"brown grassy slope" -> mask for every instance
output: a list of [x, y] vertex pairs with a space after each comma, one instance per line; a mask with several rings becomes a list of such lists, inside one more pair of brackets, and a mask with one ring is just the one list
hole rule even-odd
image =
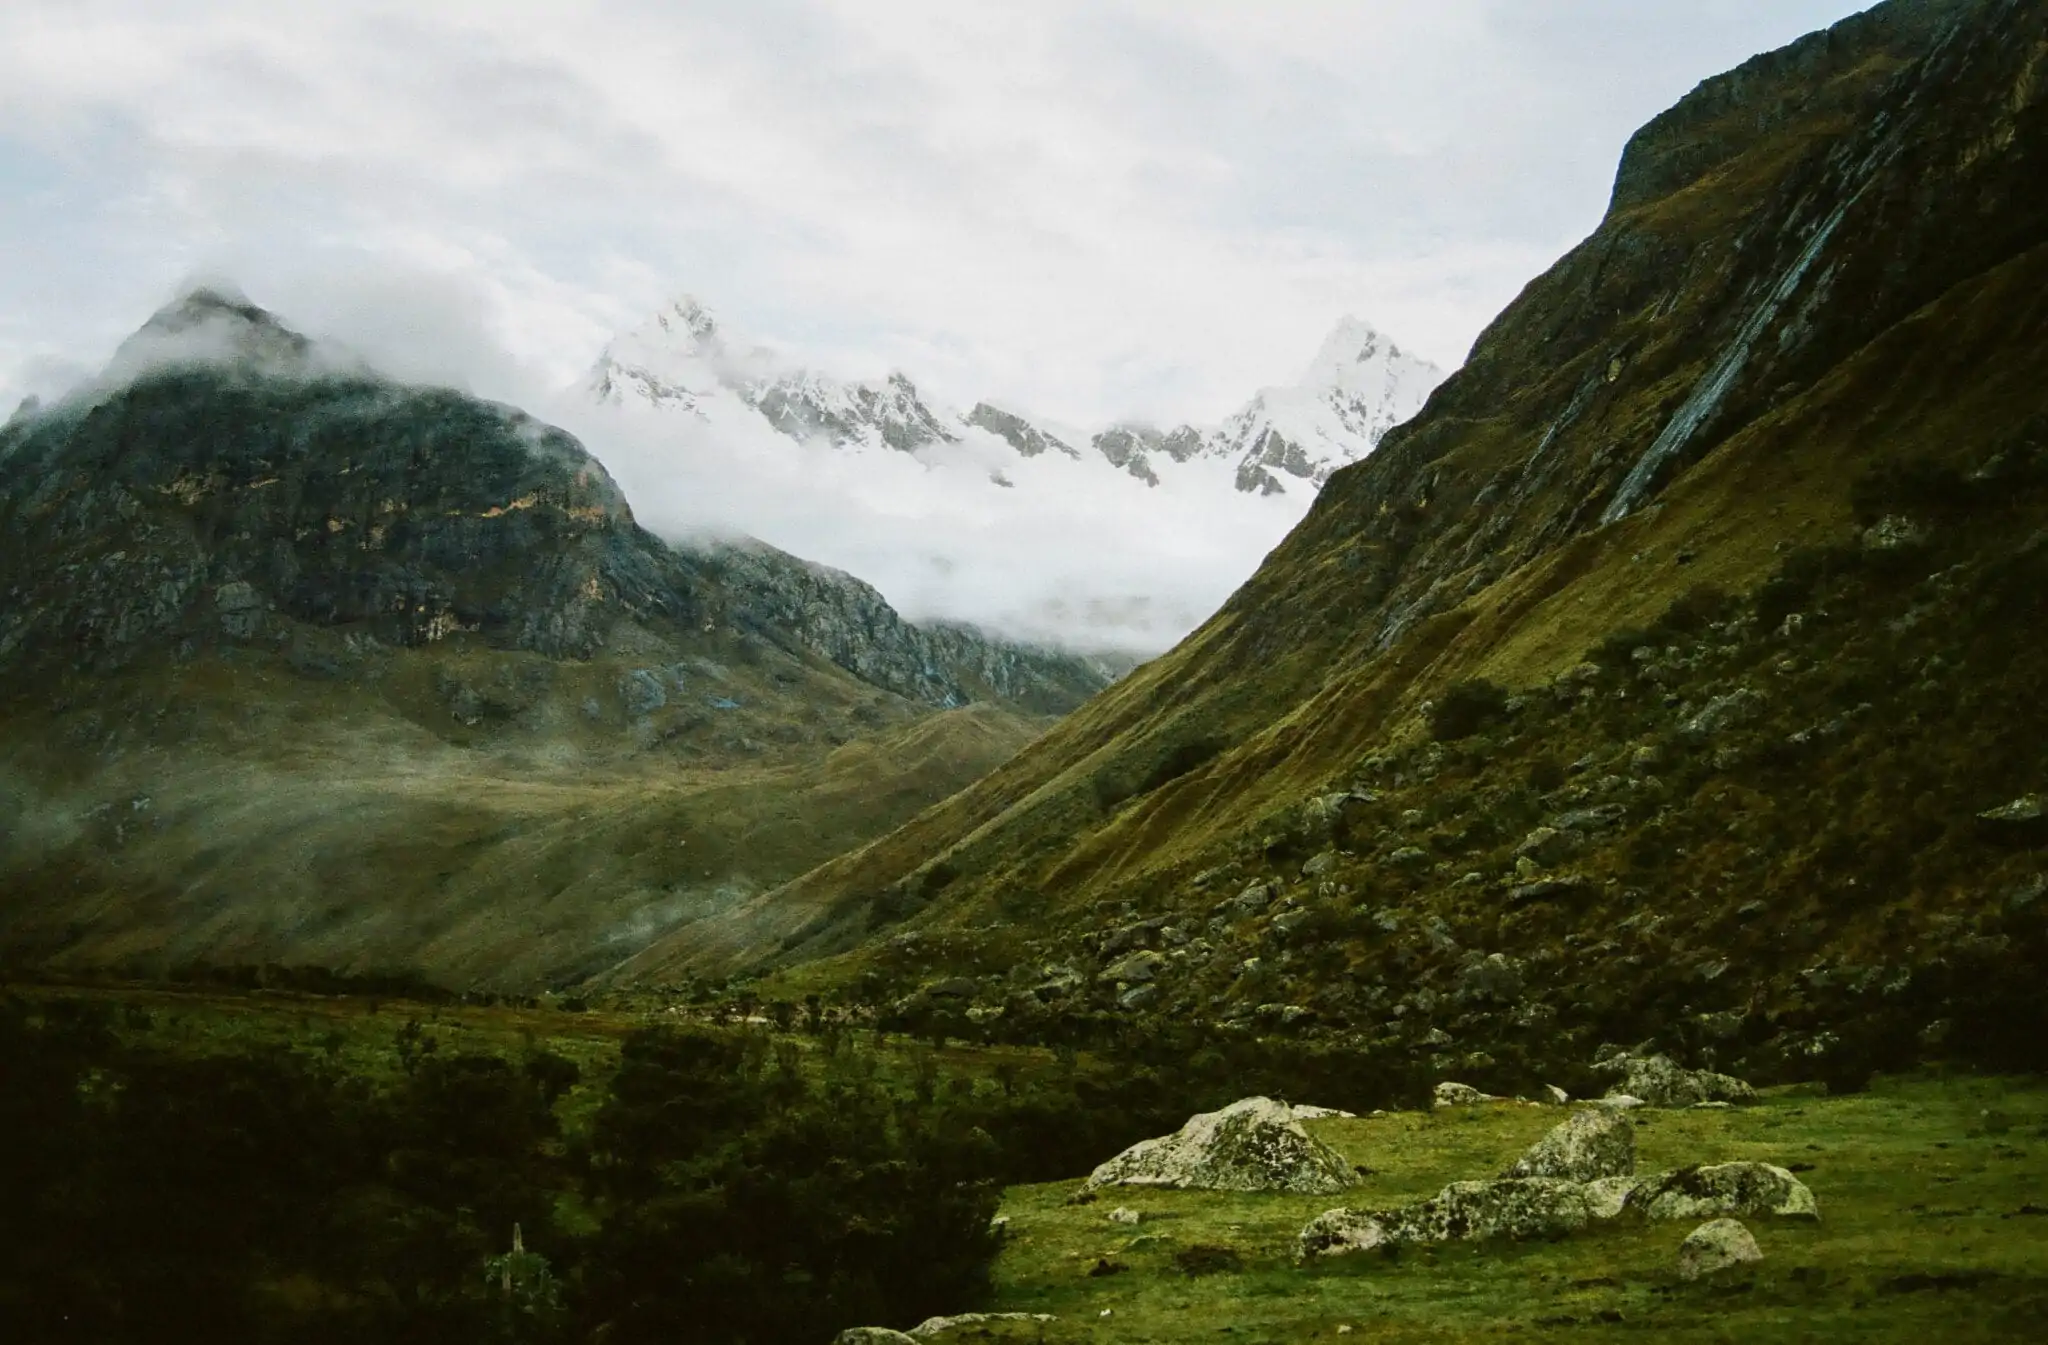
[[[11, 959], [61, 969], [115, 967], [155, 976], [184, 966], [281, 962], [358, 973], [407, 972], [449, 985], [520, 989], [579, 980], [646, 942], [873, 836], [1005, 761], [1045, 724], [992, 705], [930, 715], [828, 667], [806, 669], [807, 721], [775, 682], [798, 675], [783, 664], [752, 670], [735, 659], [710, 689], [741, 704], [730, 712], [707, 709], [701, 694], [626, 723], [617, 712], [615, 686], [632, 656], [566, 664], [455, 641], [380, 656], [381, 667], [348, 679], [305, 678], [279, 659], [252, 651], [179, 665], [153, 660], [92, 684], [90, 697], [24, 697], [0, 724], [0, 832], [5, 832], [0, 940]], [[445, 704], [450, 679], [486, 689], [527, 686], [530, 701], [511, 722], [464, 724]], [[593, 720], [578, 704], [613, 706]]]
[[[1663, 193], [1636, 202], [1623, 192], [1601, 229], [1526, 290], [1481, 339], [1470, 363], [1370, 460], [1335, 477], [1309, 516], [1217, 617], [1175, 651], [1081, 709], [1005, 769], [890, 835], [645, 954], [626, 969], [641, 978], [787, 962], [834, 953], [908, 916], [934, 928], [1008, 924], [1039, 933], [1105, 903], [1155, 899], [1280, 809], [1342, 778], [1363, 755], [1416, 735], [1421, 707], [1454, 680], [1482, 673], [1529, 687], [1572, 665], [1600, 634], [1655, 613], [1701, 580], [1741, 589], [1767, 576], [1784, 547], [1840, 538], [1858, 474], [1888, 455], [1989, 442], [2019, 423], [2041, 340], [2025, 283], [1999, 283], [1996, 271], [2048, 237], [2042, 66], [2048, 15], [2033, 3], [1953, 7], [1964, 23], [1944, 34], [1939, 6], [1888, 6], [1806, 44], [1746, 68], [1739, 92], [1713, 81], [1688, 102], [1722, 100], [1753, 115], [1714, 114], [1725, 138], [1700, 173], [1643, 171], [1667, 146], [1646, 132], [1622, 181], [1656, 181]], [[1789, 289], [1713, 416], [1676, 452], [1632, 514], [1602, 526], [1629, 473], [1781, 282]], [[1802, 271], [1798, 261], [1839, 210], [1819, 259]]]

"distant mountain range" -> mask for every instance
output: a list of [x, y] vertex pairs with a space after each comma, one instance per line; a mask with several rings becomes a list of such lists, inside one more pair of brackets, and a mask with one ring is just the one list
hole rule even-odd
[[[598, 404], [639, 407], [728, 424], [756, 416], [784, 435], [856, 451], [935, 452], [949, 445], [992, 442], [1023, 459], [1055, 454], [1082, 466], [1107, 466], [1153, 485], [1193, 463], [1228, 464], [1226, 478], [1239, 493], [1266, 495], [1315, 490], [1335, 469], [1368, 456], [1388, 430], [1415, 415], [1445, 375], [1434, 365], [1406, 351], [1364, 321], [1348, 317], [1336, 326], [1298, 383], [1264, 389], [1219, 426], [1180, 425], [1167, 429], [1130, 421], [1085, 436], [1063, 433], [1024, 412], [982, 401], [964, 413], [940, 403], [900, 371], [879, 382], [846, 381], [791, 363], [767, 348], [732, 334], [697, 298], [684, 297], [607, 345], [581, 389]], [[995, 485], [1010, 484], [999, 468], [989, 474]]]

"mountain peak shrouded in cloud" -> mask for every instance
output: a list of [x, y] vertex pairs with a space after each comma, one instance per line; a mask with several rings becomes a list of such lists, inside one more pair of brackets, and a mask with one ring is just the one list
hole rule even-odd
[[105, 377], [123, 382], [159, 367], [198, 365], [244, 366], [270, 373], [310, 373], [319, 353], [311, 340], [285, 326], [275, 315], [251, 302], [238, 288], [224, 281], [212, 280], [188, 288], [161, 308], [117, 348]]
[[965, 412], [929, 394], [916, 372], [900, 370], [876, 381], [844, 380], [729, 327], [700, 298], [684, 296], [612, 339], [571, 394], [574, 421], [600, 456], [634, 479], [650, 525], [674, 532], [744, 532], [863, 576], [912, 617], [974, 622], [1005, 634], [1090, 651], [1158, 652], [1201, 622], [1299, 518], [1330, 471], [1370, 454], [1388, 429], [1414, 413], [1444, 375], [1365, 321], [1346, 317], [1322, 344], [1301, 383], [1263, 389], [1221, 424], [1116, 422], [1091, 432], [1049, 422], [1006, 400], [978, 400]]

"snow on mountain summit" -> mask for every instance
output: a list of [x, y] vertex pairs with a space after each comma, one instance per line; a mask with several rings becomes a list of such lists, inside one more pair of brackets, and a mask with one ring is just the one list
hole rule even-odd
[[[879, 382], [844, 382], [817, 371], [789, 364], [768, 349], [737, 342], [700, 300], [685, 296], [608, 345], [587, 379], [586, 394], [599, 403], [642, 405], [712, 417], [716, 402], [727, 402], [726, 414], [756, 413], [772, 428], [797, 440], [830, 442], [834, 447], [914, 453], [983, 435], [1027, 460], [1049, 451], [1080, 461], [1082, 452], [1023, 414], [982, 402], [965, 415], [930, 398], [900, 371]], [[1319, 487], [1331, 472], [1370, 453], [1387, 431], [1416, 413], [1444, 374], [1360, 319], [1346, 316], [1329, 335], [1297, 384], [1265, 388], [1218, 427], [1182, 425], [1166, 432], [1132, 422], [1111, 426], [1091, 437], [1089, 459], [1156, 486], [1167, 473], [1194, 461], [1226, 460], [1235, 490], [1266, 496]], [[998, 469], [988, 475], [999, 486], [1007, 480]]]
[[1369, 455], [1388, 431], [1416, 414], [1445, 375], [1434, 364], [1408, 353], [1363, 320], [1347, 316], [1332, 330], [1298, 384], [1263, 389], [1220, 430], [1221, 450], [1238, 461], [1237, 489], [1268, 494], [1283, 492], [1287, 476], [1319, 486], [1334, 470]]
[[843, 382], [813, 370], [791, 366], [766, 347], [737, 344], [706, 306], [686, 295], [609, 344], [586, 379], [585, 393], [600, 404], [641, 405], [711, 416], [714, 402], [735, 401], [766, 419], [772, 427], [797, 439], [824, 439], [839, 447], [889, 448], [909, 452], [934, 443], [955, 441], [961, 417], [929, 404], [906, 374], [894, 373], [881, 383]]

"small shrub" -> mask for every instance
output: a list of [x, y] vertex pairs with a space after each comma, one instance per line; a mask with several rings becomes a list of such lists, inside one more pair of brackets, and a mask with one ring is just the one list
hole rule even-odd
[[1180, 1250], [1174, 1256], [1175, 1265], [1182, 1273], [1192, 1277], [1223, 1273], [1236, 1273], [1243, 1270], [1243, 1262], [1239, 1253], [1231, 1247], [1206, 1244], [1195, 1244]]
[[1429, 727], [1432, 738], [1438, 741], [1451, 741], [1472, 736], [1488, 725], [1507, 717], [1508, 692], [1493, 682], [1482, 679], [1473, 679], [1452, 684], [1432, 705], [1429, 712]]

